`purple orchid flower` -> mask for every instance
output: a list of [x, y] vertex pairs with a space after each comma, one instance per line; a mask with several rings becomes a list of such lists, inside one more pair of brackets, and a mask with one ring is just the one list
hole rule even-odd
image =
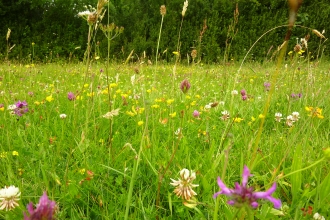
[[254, 192], [254, 191], [253, 187], [249, 187], [247, 186], [248, 178], [253, 175], [251, 175], [250, 171], [247, 166], [244, 166], [242, 178], [242, 183], [240, 184], [236, 182], [235, 184], [235, 188], [234, 189], [230, 189], [224, 184], [220, 178], [219, 176], [217, 180], [219, 186], [221, 190], [213, 195], [213, 199], [222, 194], [227, 196], [231, 199], [227, 203], [233, 206], [240, 207], [247, 203], [249, 205], [253, 208], [257, 208], [259, 204], [258, 204], [257, 200], [260, 199], [264, 199], [268, 200], [273, 203], [274, 207], [274, 208], [279, 209], [281, 206], [281, 200], [275, 198], [271, 196], [275, 191], [276, 189], [276, 181], [267, 191], [263, 192]]

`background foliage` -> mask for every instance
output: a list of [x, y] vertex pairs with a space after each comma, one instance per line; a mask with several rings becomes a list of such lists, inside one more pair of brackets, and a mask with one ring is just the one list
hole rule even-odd
[[[25, 62], [31, 62], [31, 56], [36, 61], [50, 62], [63, 58], [82, 60], [86, 47], [88, 26], [86, 21], [77, 16], [78, 12], [85, 11], [84, 5], [96, 6], [97, 1], [79, 0], [20, 0], [16, 1], [0, 1], [0, 59], [4, 59], [7, 52], [6, 34], [9, 27], [12, 31], [8, 44], [14, 46], [9, 55], [9, 59], [14, 59]], [[240, 60], [258, 37], [268, 30], [277, 26], [287, 24], [288, 13], [286, 0], [240, 0], [236, 1], [224, 0], [191, 0], [184, 18], [181, 36], [181, 51], [182, 59], [185, 59], [192, 49], [198, 46], [198, 39], [206, 18], [207, 29], [202, 39], [201, 54], [203, 61], [208, 63], [223, 61], [226, 40], [229, 26], [233, 20], [233, 13], [238, 2], [239, 17], [237, 27], [237, 34], [233, 40], [230, 53], [228, 59]], [[110, 16], [109, 21], [125, 28], [124, 33], [112, 43], [111, 52], [115, 60], [124, 60], [134, 48], [134, 58], [141, 57], [144, 51], [149, 59], [154, 60], [161, 18], [159, 9], [162, 4], [166, 4], [167, 12], [164, 21], [160, 46], [161, 59], [165, 61], [171, 61], [172, 52], [176, 50], [183, 0], [164, 0], [160, 1], [148, 0], [111, 0], [110, 5]], [[327, 0], [314, 1], [310, 0], [304, 0], [297, 19], [298, 24], [322, 31], [330, 26], [328, 15], [330, 11], [330, 6]], [[274, 51], [282, 42], [287, 28], [279, 28], [264, 37], [251, 52], [250, 59], [258, 59], [269, 58]], [[99, 42], [101, 59], [107, 56], [107, 41], [100, 30], [95, 37], [94, 43]], [[306, 29], [296, 28], [291, 39], [290, 48], [293, 48], [297, 38], [302, 38], [310, 32]], [[312, 51], [316, 51], [319, 41], [315, 35], [311, 34], [309, 45]], [[32, 52], [32, 42], [36, 43]], [[106, 16], [102, 22], [107, 22]], [[328, 55], [328, 48], [324, 51]], [[167, 49], [167, 54], [163, 52]]]

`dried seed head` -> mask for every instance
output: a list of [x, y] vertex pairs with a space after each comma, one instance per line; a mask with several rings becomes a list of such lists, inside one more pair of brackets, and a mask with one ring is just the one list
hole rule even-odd
[[193, 49], [191, 53], [191, 56], [194, 60], [197, 56], [197, 50], [195, 49]]
[[89, 24], [93, 24], [96, 23], [97, 19], [97, 17], [98, 17], [96, 12], [92, 13], [91, 12], [88, 16], [87, 21]]
[[294, 50], [295, 52], [299, 52], [302, 48], [300, 44], [296, 44], [298, 45], [295, 45]]
[[315, 29], [314, 29], [311, 31], [319, 37], [325, 39], [325, 36], [317, 30]]
[[160, 13], [163, 17], [166, 13], [166, 6], [165, 5], [161, 5], [160, 9]]

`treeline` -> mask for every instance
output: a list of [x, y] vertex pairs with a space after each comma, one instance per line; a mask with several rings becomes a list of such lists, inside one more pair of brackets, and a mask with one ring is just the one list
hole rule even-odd
[[[87, 44], [88, 25], [85, 20], [76, 15], [80, 12], [86, 10], [85, 6], [90, 4], [96, 8], [97, 1], [81, 0], [16, 0], [16, 1], [0, 1], [0, 60], [10, 59], [28, 63], [32, 61], [49, 62], [60, 60], [78, 61], [83, 59]], [[221, 62], [233, 59], [237, 60], [242, 58], [257, 39], [265, 32], [275, 27], [287, 24], [288, 16], [287, 0], [239, 0], [235, 1], [227, 0], [189, 0], [189, 5], [183, 20], [180, 41], [180, 47], [181, 59], [186, 59], [193, 49], [197, 50], [198, 57], [205, 63]], [[124, 31], [121, 35], [111, 42], [111, 60], [121, 61], [126, 59], [133, 49], [133, 58], [137, 59], [145, 55], [150, 60], [155, 60], [157, 44], [161, 21], [160, 6], [165, 5], [167, 10], [164, 18], [161, 38], [159, 46], [159, 60], [167, 62], [174, 58], [172, 52], [177, 50], [178, 35], [182, 18], [182, 9], [184, 0], [111, 0], [109, 7], [109, 22], [124, 27]], [[299, 12], [296, 24], [321, 31], [325, 29], [324, 35], [327, 36], [329, 24], [330, 5], [327, 0], [304, 0]], [[277, 47], [282, 44], [287, 27], [281, 27], [273, 30], [262, 38], [251, 52], [249, 59], [270, 59]], [[320, 39], [307, 28], [295, 27], [290, 43], [290, 49], [292, 50], [297, 40], [308, 34], [311, 35], [308, 46], [312, 56], [318, 50]], [[93, 57], [98, 56], [102, 59], [107, 57], [107, 40], [101, 31], [98, 31], [93, 39]], [[102, 23], [108, 23], [107, 12]], [[8, 37], [8, 29], [12, 30]], [[324, 54], [328, 53], [327, 47]]]

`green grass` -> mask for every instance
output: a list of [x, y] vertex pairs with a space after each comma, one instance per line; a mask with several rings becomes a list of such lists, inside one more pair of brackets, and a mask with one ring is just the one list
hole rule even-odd
[[[235, 182], [240, 182], [243, 165], [249, 165], [253, 175], [248, 183], [259, 191], [267, 190], [275, 180], [279, 185], [273, 196], [282, 200], [282, 216], [275, 216], [270, 202], [261, 203], [252, 213], [256, 219], [311, 219], [311, 215], [304, 216], [303, 208], [313, 207], [312, 215], [317, 212], [326, 218], [330, 216], [330, 190], [329, 161], [323, 161], [307, 169], [303, 169], [323, 158], [323, 149], [329, 147], [329, 93], [330, 77], [328, 63], [299, 63], [286, 61], [289, 67], [280, 67], [279, 75], [265, 120], [256, 155], [253, 155], [253, 150], [268, 94], [263, 84], [269, 82], [276, 68], [271, 64], [246, 63], [237, 76], [238, 65], [222, 66], [197, 65], [191, 66], [177, 66], [175, 80], [172, 76], [172, 66], [158, 64], [157, 69], [153, 66], [139, 65], [139, 75], [134, 71], [135, 65], [111, 65], [109, 72], [110, 77], [107, 84], [105, 65], [94, 63], [85, 79], [85, 66], [77, 64], [46, 64], [27, 67], [20, 65], [1, 65], [0, 101], [4, 106], [0, 112], [0, 183], [2, 187], [12, 185], [19, 187], [21, 191], [20, 206], [11, 211], [0, 211], [0, 219], [21, 219], [29, 201], [36, 203], [45, 189], [50, 198], [58, 203], [58, 219], [125, 219], [156, 219], [212, 219], [214, 215], [221, 219], [229, 219], [235, 216], [237, 209], [227, 204], [227, 199], [223, 194], [216, 200], [211, 196], [220, 189], [215, 181], [219, 175], [231, 189]], [[196, 188], [198, 204], [193, 210], [183, 205], [183, 200], [173, 194], [174, 187], [169, 184], [171, 179], [179, 179], [179, 171], [184, 168], [197, 172], [194, 183], [200, 185]], [[30, 111], [20, 117], [11, 114], [7, 106], [26, 99]], [[285, 118], [293, 112], [300, 112], [300, 117], [291, 128], [285, 124]], [[311, 117], [305, 106], [321, 108], [324, 118]], [[191, 82], [191, 89], [184, 95], [179, 88], [180, 82], [186, 78]], [[109, 119], [101, 117], [106, 113], [120, 107], [119, 115]], [[230, 111], [230, 119], [226, 121], [220, 119], [224, 110]], [[81, 97], [70, 102], [67, 97], [69, 91]], [[243, 102], [240, 93], [242, 89], [246, 89], [249, 99]], [[282, 122], [275, 122], [275, 112], [283, 113]], [[216, 102], [220, 104], [206, 111], [203, 106]], [[201, 114], [198, 120], [191, 115], [197, 109]], [[302, 98], [291, 98], [292, 93], [302, 93]], [[243, 118], [242, 122], [233, 122], [234, 117]], [[178, 137], [175, 133], [179, 127], [183, 133]], [[59, 114], [67, 114], [65, 119], [60, 119]], [[238, 90], [238, 95], [232, 95], [232, 90]], [[134, 74], [136, 80], [132, 85], [131, 78]], [[53, 100], [47, 101], [47, 96], [52, 96]], [[238, 215], [245, 216], [246, 212], [242, 211]], [[13, 155], [13, 151], [17, 151], [19, 155]]]

